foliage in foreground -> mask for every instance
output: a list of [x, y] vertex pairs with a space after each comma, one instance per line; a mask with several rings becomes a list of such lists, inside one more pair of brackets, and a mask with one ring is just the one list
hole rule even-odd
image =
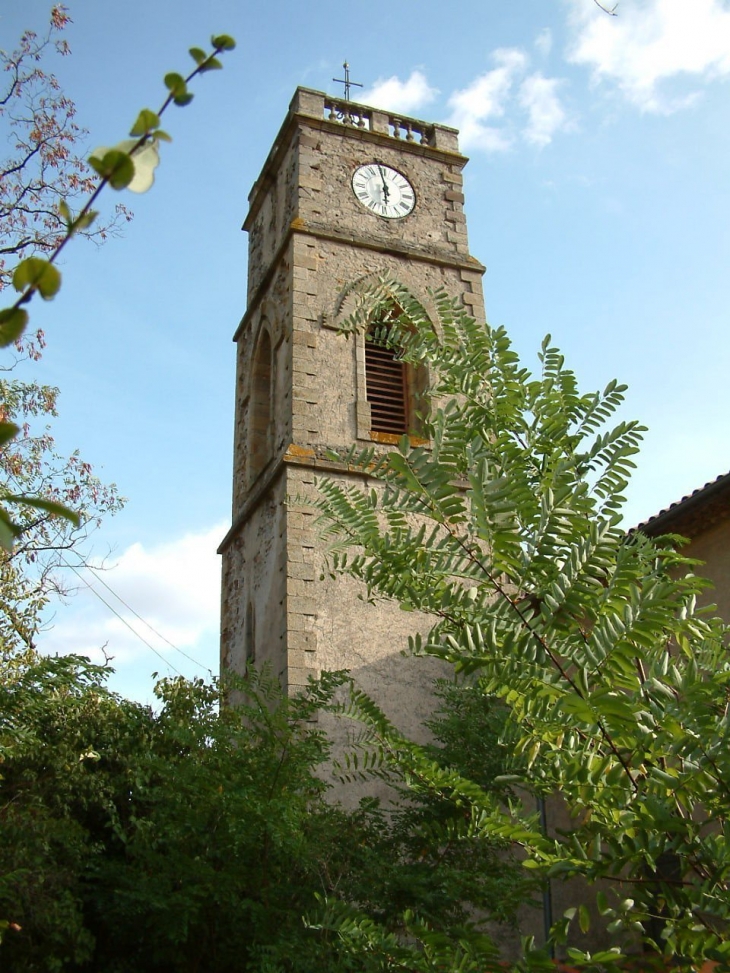
[[[22, 360], [39, 361], [46, 341], [42, 332], [18, 334], [14, 341], [0, 326], [3, 344], [15, 349], [0, 368], [5, 374], [0, 381], [0, 492], [1, 496], [33, 498], [39, 504], [14, 503], [13, 529], [5, 533], [0, 523], [0, 637], [3, 654], [33, 645], [48, 600], [70, 590], [64, 575], [89, 560], [88, 537], [103, 515], [116, 512], [123, 503], [114, 485], [104, 486], [77, 452], [66, 458], [58, 454], [48, 425], [37, 426], [56, 416], [58, 389], [37, 382], [17, 380], [11, 373]], [[49, 27], [43, 35], [26, 29], [11, 52], [0, 50], [0, 141], [3, 147], [0, 159], [0, 291], [12, 286], [15, 268], [7, 265], [9, 260], [41, 259], [63, 244], [68, 229], [63, 215], [93, 193], [96, 187], [95, 173], [78, 153], [87, 133], [77, 125], [75, 105], [48, 67], [48, 59], [55, 55], [67, 56], [71, 52], [62, 34], [71, 20], [65, 6], [52, 6]], [[99, 242], [117, 231], [120, 220], [131, 216], [123, 206], [118, 206], [114, 217], [79, 228], [78, 234]], [[74, 511], [75, 517], [58, 516], [61, 511]]]
[[[210, 53], [198, 47], [188, 49], [195, 66], [186, 76], [170, 71], [163, 77], [166, 95], [156, 112], [144, 107], [137, 116], [126, 139], [112, 147], [99, 147], [86, 163], [72, 156], [71, 148], [81, 133], [73, 121], [73, 103], [59, 94], [56, 80], [37, 65], [55, 32], [63, 29], [69, 19], [65, 6], [52, 7], [50, 33], [40, 42], [32, 31], [24, 33], [17, 51], [10, 55], [0, 53], [0, 64], [7, 74], [7, 87], [0, 102], [0, 121], [9, 122], [9, 136], [19, 157], [0, 162], [2, 188], [0, 192], [0, 290], [9, 280], [18, 296], [11, 305], [0, 309], [0, 348], [13, 347], [32, 358], [39, 358], [43, 335], [28, 339], [29, 305], [34, 299], [53, 300], [63, 283], [56, 261], [73, 236], [104, 236], [105, 228], [99, 226], [95, 204], [105, 188], [145, 192], [151, 187], [159, 160], [159, 145], [172, 139], [161, 126], [162, 117], [172, 105], [184, 107], [194, 99], [188, 85], [200, 75], [223, 67], [219, 55], [235, 48], [235, 40], [226, 34], [212, 36]], [[26, 482], [0, 481], [0, 547], [9, 552], [26, 527], [15, 511], [28, 509], [68, 520], [76, 528], [82, 525], [79, 513], [51, 496], [28, 492]], [[12, 411], [0, 398], [0, 450], [23, 453], [16, 440], [22, 428], [11, 420]], [[20, 262], [10, 271], [5, 270], [2, 254], [20, 255]], [[64, 42], [56, 42], [57, 51], [69, 53]], [[84, 202], [76, 212], [72, 211], [80, 194]], [[41, 396], [49, 390], [36, 385], [36, 394]]]
[[[68, 43], [62, 35], [71, 20], [67, 8], [60, 3], [51, 7], [49, 27], [42, 35], [31, 29], [25, 30], [12, 51], [0, 50], [0, 129], [3, 147], [0, 159], [0, 290], [12, 283], [12, 268], [7, 267], [8, 258], [24, 258], [52, 252], [66, 236], [66, 226], [59, 205], [63, 201], [69, 208], [79, 204], [96, 189], [92, 171], [78, 152], [89, 132], [77, 125], [75, 103], [62, 89], [57, 78], [48, 68], [46, 62], [54, 54], [66, 57], [71, 53]], [[83, 235], [99, 242], [117, 231], [119, 222], [131, 216], [121, 204], [111, 219], [80, 229]]]
[[[349, 712], [370, 727], [372, 743], [420, 789], [428, 789], [470, 809], [471, 828], [521, 846], [527, 867], [545, 880], [580, 876], [586, 884], [580, 901], [553, 925], [553, 942], [564, 944], [572, 922], [586, 930], [597, 910], [608, 928], [610, 948], [592, 956], [571, 945], [566, 952], [572, 962], [603, 970], [621, 963], [623, 948], [644, 950], [675, 968], [713, 959], [730, 971], [730, 749], [728, 745], [730, 670], [724, 625], [696, 606], [705, 586], [670, 536], [655, 542], [620, 527], [620, 509], [642, 430], [635, 422], [606, 425], [622, 401], [623, 388], [612, 382], [603, 393], [583, 393], [548, 338], [540, 354], [542, 373], [535, 377], [521, 366], [504, 331], [475, 323], [442, 292], [433, 295], [440, 319], [433, 323], [400, 284], [385, 280], [370, 289], [348, 326], [364, 332], [372, 321], [388, 320], [378, 338], [399, 348], [410, 369], [427, 366], [433, 379], [431, 416], [424, 420], [429, 446], [412, 446], [406, 436], [391, 453], [352, 450], [345, 460], [381, 483], [381, 489], [366, 492], [331, 481], [320, 482], [322, 522], [333, 544], [332, 569], [362, 579], [371, 599], [386, 598], [433, 617], [434, 625], [427, 639], [413, 638], [411, 650], [448, 660], [507, 706], [506, 741], [522, 761], [509, 782], [546, 798], [560, 793], [572, 816], [566, 833], [544, 835], [527, 806], [501, 803], [466, 777], [432, 765], [422, 750], [398, 735], [367, 698], [356, 697]], [[414, 943], [412, 960], [418, 969], [453, 968], [442, 958], [428, 965]], [[369, 935], [388, 953], [388, 941], [369, 928]]]
[[[0, 310], [0, 345], [17, 353], [0, 370], [10, 373], [21, 357], [38, 361], [46, 340], [41, 332], [28, 336], [28, 307], [33, 298], [54, 299], [62, 283], [56, 260], [73, 235], [100, 240], [115, 229], [117, 218], [103, 223], [93, 208], [103, 188], [145, 190], [151, 185], [160, 142], [171, 138], [161, 128], [160, 116], [172, 105], [185, 106], [194, 98], [187, 85], [200, 74], [222, 67], [217, 55], [236, 47], [229, 35], [214, 36], [210, 54], [195, 46], [189, 52], [196, 67], [185, 77], [173, 71], [164, 76], [166, 97], [156, 113], [143, 108], [130, 131], [132, 138], [111, 149], [98, 149], [87, 163], [76, 152], [86, 132], [75, 123], [75, 106], [43, 63], [49, 53], [69, 54], [68, 44], [59, 36], [70, 21], [67, 9], [60, 3], [51, 8], [50, 26], [43, 37], [27, 29], [12, 52], [1, 51], [0, 128], [9, 154], [0, 158], [0, 290], [12, 286], [18, 294], [13, 305]], [[43, 613], [51, 597], [69, 591], [62, 576], [88, 562], [87, 539], [103, 515], [116, 512], [123, 503], [114, 485], [104, 486], [77, 452], [66, 458], [57, 455], [48, 425], [39, 432], [33, 420], [56, 416], [57, 388], [7, 377], [0, 380], [0, 654], [7, 659], [23, 648], [32, 651]], [[117, 206], [117, 217], [129, 216], [124, 206]], [[8, 257], [20, 260], [15, 267], [6, 267]]]
[[49, 424], [39, 430], [35, 424], [56, 415], [57, 388], [0, 377], [0, 419], [17, 424], [21, 429], [19, 435], [0, 452], [0, 488], [13, 493], [39, 497], [74, 510], [79, 517], [76, 523], [45, 510], [23, 505], [18, 505], [15, 521], [20, 531], [11, 550], [0, 548], [0, 651], [4, 655], [34, 646], [41, 624], [42, 613], [53, 597], [62, 597], [70, 592], [69, 574], [89, 562], [89, 539], [104, 517], [115, 514], [125, 504], [114, 485], [103, 484], [77, 450], [67, 457], [59, 454]]
[[508, 919], [520, 897], [521, 877], [498, 857], [494, 844], [477, 839], [452, 849], [431, 837], [445, 810], [412, 802], [387, 813], [373, 799], [348, 812], [328, 799], [322, 767], [330, 748], [315, 720], [320, 707], [329, 705], [345, 676], [329, 676], [296, 699], [283, 698], [275, 682], [253, 674], [235, 688], [246, 695], [240, 708], [220, 707], [226, 695], [219, 686], [175, 679], [158, 684], [159, 712], [118, 697], [105, 688], [108, 671], [77, 657], [4, 662], [0, 688], [0, 914], [5, 923], [0, 966], [22, 973], [38, 970], [155, 973], [214, 973], [382, 970], [377, 952], [352, 957], [330, 917], [354, 914], [400, 941], [409, 925], [427, 922], [441, 941], [452, 943], [469, 932], [469, 916], [475, 907]]

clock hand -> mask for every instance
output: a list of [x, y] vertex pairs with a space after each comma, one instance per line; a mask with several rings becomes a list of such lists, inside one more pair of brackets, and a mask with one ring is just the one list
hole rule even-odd
[[378, 170], [380, 174], [383, 188], [383, 197], [386, 204], [387, 204], [389, 195], [389, 190], [385, 178], [384, 171], [383, 167], [379, 165]]

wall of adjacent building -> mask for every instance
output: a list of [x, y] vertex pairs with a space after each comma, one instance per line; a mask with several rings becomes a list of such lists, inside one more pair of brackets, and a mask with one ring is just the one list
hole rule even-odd
[[704, 593], [702, 600], [705, 604], [717, 604], [718, 614], [730, 625], [730, 517], [714, 523], [694, 537], [689, 545], [683, 549], [683, 553], [706, 563], [695, 568], [697, 574], [710, 580], [714, 588]]

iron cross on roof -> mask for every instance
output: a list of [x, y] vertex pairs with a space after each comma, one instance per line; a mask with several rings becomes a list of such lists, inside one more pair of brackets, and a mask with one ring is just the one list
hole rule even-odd
[[363, 83], [353, 82], [350, 81], [349, 64], [346, 60], [343, 64], [345, 75], [345, 79], [331, 79], [335, 82], [344, 84], [344, 101], [350, 101], [350, 92], [351, 86], [363, 87]]

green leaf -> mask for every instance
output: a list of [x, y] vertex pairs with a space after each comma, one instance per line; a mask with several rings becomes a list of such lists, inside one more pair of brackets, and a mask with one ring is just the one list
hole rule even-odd
[[173, 95], [175, 95], [186, 91], [187, 87], [185, 80], [180, 73], [172, 72], [165, 75], [164, 80], [165, 85]]
[[98, 215], [98, 211], [90, 210], [78, 216], [69, 229], [71, 234], [85, 230], [93, 223]]
[[223, 65], [218, 59], [212, 55], [199, 65], [200, 74], [211, 70], [222, 69]]
[[[133, 192], [145, 192], [152, 186], [154, 179], [154, 172], [159, 163], [158, 137], [156, 132], [154, 135], [132, 139], [123, 140], [112, 149], [97, 149], [95, 157], [98, 161], [100, 154], [105, 153], [102, 162], [110, 155], [120, 156], [126, 161], [124, 165], [119, 171], [119, 185], [115, 188], [127, 188]], [[131, 166], [132, 174], [130, 178], [127, 165]]]
[[188, 50], [191, 56], [195, 61], [199, 65], [206, 59], [207, 55], [205, 51], [197, 47], [193, 47]]
[[23, 333], [27, 325], [29, 314], [23, 309], [13, 307], [0, 310], [0, 347], [7, 347], [18, 339]]
[[579, 719], [587, 723], [593, 722], [595, 714], [588, 702], [575, 693], [568, 693], [560, 701], [560, 707], [562, 711]]
[[158, 141], [171, 142], [172, 138], [167, 132], [161, 129], [157, 129], [155, 133], [155, 139]]
[[578, 916], [581, 932], [587, 933], [590, 927], [590, 914], [586, 904], [581, 904], [578, 908]]
[[0, 506], [0, 547], [6, 551], [11, 551], [14, 543], [20, 533], [20, 529], [12, 521], [4, 507]]
[[591, 699], [595, 706], [602, 716], [611, 717], [631, 724], [636, 718], [636, 713], [628, 701], [622, 697], [612, 694], [601, 694], [595, 693]]
[[625, 960], [625, 956], [618, 947], [613, 947], [611, 949], [597, 952], [592, 954], [591, 960], [593, 964], [597, 964], [602, 963], [606, 964], [611, 963], [615, 964], [617, 962]]
[[422, 492], [421, 486], [418, 480], [412, 471], [406, 459], [398, 453], [392, 452], [388, 457], [391, 468], [400, 474], [404, 479], [408, 488], [417, 493]]
[[92, 154], [88, 162], [102, 178], [107, 180], [111, 187], [118, 190], [126, 188], [134, 177], [135, 172], [133, 161], [128, 153], [117, 149], [102, 150], [105, 154], [101, 157]]
[[173, 72], [165, 75], [164, 82], [172, 95], [174, 103], [179, 106], [183, 106], [188, 104], [193, 100], [193, 95], [188, 91], [185, 79], [178, 73]]
[[224, 34], [220, 35], [214, 36], [211, 39], [211, 45], [218, 50], [230, 51], [234, 49], [236, 45], [235, 40], [229, 35]]
[[160, 121], [159, 115], [148, 109], [143, 109], [140, 112], [135, 123], [130, 131], [130, 136], [138, 137], [145, 135], [159, 127]]
[[80, 213], [75, 219], [65, 200], [61, 200], [58, 205], [59, 214], [64, 221], [68, 235], [71, 236], [88, 228], [94, 221], [98, 215], [98, 211], [90, 210]]
[[2, 421], [0, 424], [0, 448], [15, 438], [20, 430], [19, 426], [12, 422]]
[[76, 526], [80, 526], [80, 519], [79, 514], [61, 503], [38, 497], [34, 497], [22, 495], [8, 495], [4, 499], [9, 502], [20, 504], [34, 508], [43, 510], [51, 514], [62, 517], [70, 521]]
[[149, 139], [141, 145], [133, 149], [132, 154], [135, 170], [135, 177], [130, 183], [128, 188], [134, 192], [146, 192], [153, 184], [155, 171], [159, 163], [159, 151], [157, 139], [154, 137]]
[[15, 270], [13, 276], [13, 285], [17, 291], [21, 292], [29, 288], [37, 289], [44, 300], [52, 299], [57, 293], [61, 285], [61, 276], [57, 268], [46, 259], [38, 257], [29, 257], [22, 261]]

